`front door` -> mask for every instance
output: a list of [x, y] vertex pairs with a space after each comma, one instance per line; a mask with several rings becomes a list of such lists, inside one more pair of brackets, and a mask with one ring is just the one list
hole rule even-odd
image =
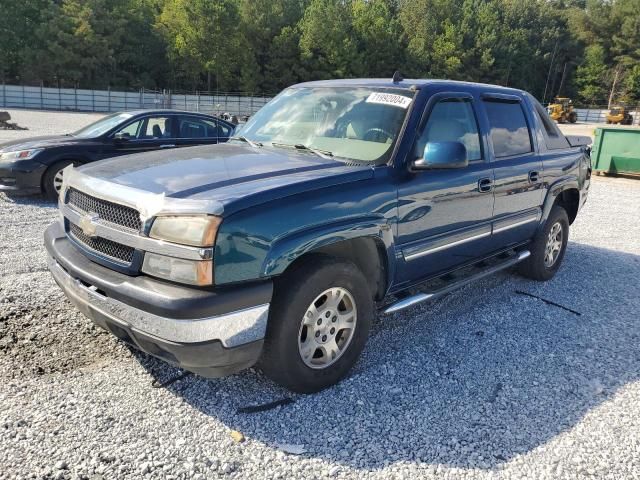
[[493, 170], [486, 154], [486, 147], [479, 131], [477, 117], [477, 102], [469, 93], [440, 93], [432, 96], [426, 107], [428, 114], [425, 118], [409, 161], [421, 157], [427, 142], [460, 142], [466, 147], [468, 167], [443, 170], [427, 170], [411, 172], [400, 183], [398, 189], [398, 241], [400, 252], [397, 286], [406, 285], [471, 261], [491, 250], [491, 223], [494, 199], [493, 194]]
[[484, 94], [482, 98], [482, 104], [488, 122], [495, 180], [494, 194], [495, 198], [493, 233], [495, 244], [504, 247], [531, 239], [541, 217], [541, 207], [543, 199], [543, 169], [541, 159], [535, 151], [530, 127], [534, 121], [525, 112], [531, 111], [523, 105], [523, 99], [517, 96], [498, 94]]
[[[103, 151], [103, 158], [136, 153], [153, 150], [174, 148], [177, 144], [175, 119], [175, 115], [151, 115], [137, 118], [110, 136], [106, 141]], [[116, 135], [120, 136], [117, 140]]]

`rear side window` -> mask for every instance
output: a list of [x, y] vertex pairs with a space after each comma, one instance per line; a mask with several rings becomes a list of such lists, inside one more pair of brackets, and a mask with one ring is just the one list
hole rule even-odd
[[224, 124], [209, 120], [192, 117], [181, 117], [179, 124], [180, 138], [221, 138], [230, 136], [231, 132], [230, 128]]
[[565, 136], [561, 132], [553, 120], [549, 116], [547, 111], [534, 99], [530, 98], [531, 102], [533, 103], [536, 116], [542, 128], [543, 135], [547, 149], [557, 149], [568, 148], [569, 144]]
[[495, 157], [499, 158], [525, 154], [533, 151], [529, 130], [523, 110], [520, 102], [513, 102], [490, 100], [485, 100], [484, 103], [488, 117], [491, 131], [491, 139], [493, 144]]
[[471, 162], [482, 158], [479, 133], [477, 124], [471, 101], [465, 98], [444, 99], [434, 105], [423, 131], [416, 144], [416, 158], [422, 157], [427, 142], [450, 142], [455, 141], [460, 142], [465, 146], [467, 154], [467, 160]]

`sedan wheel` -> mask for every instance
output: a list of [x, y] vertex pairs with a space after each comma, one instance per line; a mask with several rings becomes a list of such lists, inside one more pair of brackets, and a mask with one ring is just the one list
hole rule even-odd
[[64, 168], [61, 168], [63, 169], [58, 170], [54, 176], [53, 183], [54, 190], [58, 193], [59, 193], [62, 187], [63, 181], [63, 174]]

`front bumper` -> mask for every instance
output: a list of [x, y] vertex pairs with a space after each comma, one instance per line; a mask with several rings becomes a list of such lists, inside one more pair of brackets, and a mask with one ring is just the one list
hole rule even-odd
[[41, 193], [41, 188], [42, 176], [46, 168], [44, 165], [30, 161], [20, 161], [22, 162], [4, 163], [0, 163], [0, 191], [13, 192], [27, 194]]
[[144, 276], [134, 277], [119, 273], [89, 261], [67, 238], [57, 221], [45, 231], [45, 245], [49, 254], [49, 268], [55, 280], [75, 306], [95, 323], [135, 347], [170, 363], [207, 377], [223, 376], [249, 367], [257, 361], [261, 353], [266, 330], [272, 287], [270, 282], [229, 289], [208, 290], [171, 284]]

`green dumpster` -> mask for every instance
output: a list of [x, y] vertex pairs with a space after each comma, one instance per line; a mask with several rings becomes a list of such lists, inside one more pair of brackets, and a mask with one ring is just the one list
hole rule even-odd
[[615, 127], [600, 127], [596, 128], [594, 141], [591, 155], [594, 167], [595, 173], [616, 173], [640, 175], [640, 128], [628, 127]]

